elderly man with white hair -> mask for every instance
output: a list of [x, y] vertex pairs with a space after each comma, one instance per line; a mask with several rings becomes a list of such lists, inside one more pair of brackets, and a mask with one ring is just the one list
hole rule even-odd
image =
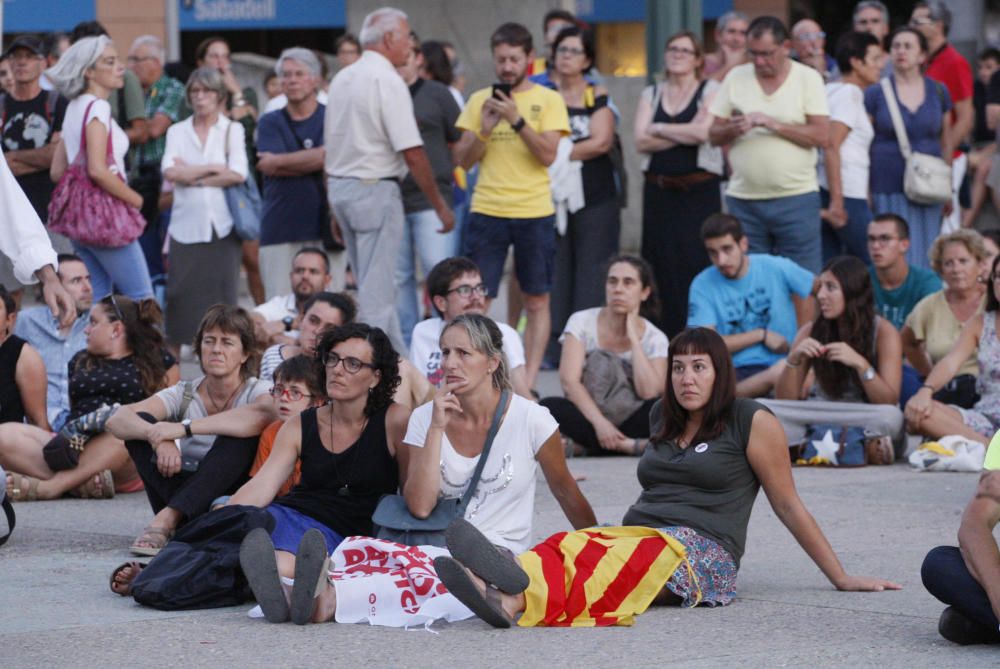
[[136, 75], [143, 89], [148, 133], [148, 140], [142, 143], [133, 143], [130, 185], [143, 196], [142, 214], [147, 223], [146, 229], [139, 241], [145, 255], [151, 278], [156, 284], [164, 281], [165, 269], [162, 260], [162, 248], [166, 231], [160, 228], [158, 200], [162, 184], [162, 178], [160, 166], [165, 147], [167, 129], [181, 118], [184, 96], [184, 85], [164, 72], [165, 50], [160, 39], [152, 35], [144, 35], [135, 39], [131, 46], [127, 59], [128, 68]]
[[360, 34], [363, 56], [338, 73], [331, 84], [328, 96], [337, 102], [327, 108], [325, 123], [326, 169], [330, 205], [339, 224], [359, 288], [360, 320], [383, 329], [399, 352], [406, 352], [396, 308], [395, 268], [403, 232], [404, 216], [399, 183], [409, 170], [415, 182], [441, 220], [441, 232], [447, 232], [454, 227], [454, 215], [439, 192], [418, 128], [408, 87], [395, 69], [408, 61], [411, 49], [410, 26], [406, 15], [397, 9], [381, 8], [365, 17]]
[[[293, 261], [302, 248], [323, 249], [324, 227], [328, 230], [331, 223], [324, 183], [324, 118], [327, 108], [318, 99], [317, 89], [321, 68], [318, 57], [309, 48], [293, 47], [282, 51], [275, 67], [287, 103], [285, 107], [264, 114], [259, 120], [257, 141], [258, 157], [257, 169], [264, 176], [260, 247], [261, 272], [267, 299], [287, 298], [288, 274], [293, 268]], [[342, 252], [326, 252], [326, 263], [334, 292], [343, 290], [346, 260]]]

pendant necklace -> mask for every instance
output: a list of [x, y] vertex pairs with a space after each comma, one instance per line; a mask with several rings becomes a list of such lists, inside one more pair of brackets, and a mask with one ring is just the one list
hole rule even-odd
[[[340, 468], [335, 462], [334, 467], [334, 471], [336, 482], [341, 484], [336, 493], [340, 497], [347, 497], [351, 496], [350, 483], [358, 458], [357, 450], [358, 446], [358, 442], [366, 429], [368, 421], [368, 417], [366, 417], [361, 429], [358, 439], [350, 448], [356, 449], [351, 461], [346, 482], [340, 478]], [[333, 407], [331, 403], [330, 408], [330, 442], [331, 452], [333, 452], [334, 444], [333, 413]]]

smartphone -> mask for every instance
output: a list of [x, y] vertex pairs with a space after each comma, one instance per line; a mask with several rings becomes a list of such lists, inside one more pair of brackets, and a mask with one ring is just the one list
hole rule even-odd
[[492, 85], [492, 97], [499, 99], [497, 92], [500, 91], [509, 98], [512, 93], [512, 85], [508, 83], [497, 83]]

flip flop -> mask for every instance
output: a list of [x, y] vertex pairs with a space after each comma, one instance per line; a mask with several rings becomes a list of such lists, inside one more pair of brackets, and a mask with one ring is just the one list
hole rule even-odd
[[447, 556], [438, 556], [433, 562], [438, 577], [446, 587], [458, 600], [469, 608], [473, 613], [493, 627], [506, 629], [510, 627], [512, 622], [502, 607], [500, 591], [487, 584], [485, 592], [481, 592], [460, 562]]
[[473, 525], [463, 518], [457, 518], [450, 523], [445, 532], [446, 546], [453, 557], [487, 583], [508, 594], [517, 594], [522, 592], [528, 587], [529, 577], [510, 554], [498, 548]]
[[287, 621], [289, 617], [289, 608], [279, 576], [276, 562], [274, 545], [266, 528], [254, 528], [244, 539], [240, 548], [240, 563], [251, 589], [267, 620], [273, 623], [279, 623]]
[[[131, 584], [139, 573], [146, 567], [148, 563], [143, 563], [136, 561], [128, 561], [115, 568], [110, 577], [109, 586], [112, 592], [121, 596], [126, 597], [131, 595], [132, 588]], [[115, 590], [116, 579], [122, 572], [129, 568], [133, 569], [135, 573], [132, 578], [128, 583], [120, 584], [126, 591], [121, 591]]]
[[37, 489], [41, 479], [9, 471], [8, 470], [7, 475], [10, 481], [8, 497], [12, 501], [17, 502], [38, 501]]
[[156, 556], [174, 535], [174, 530], [161, 527], [149, 526], [144, 529], [142, 534], [134, 541], [129, 550], [133, 555], [151, 557]]
[[106, 469], [94, 475], [99, 478], [100, 484], [96, 483], [94, 477], [90, 477], [87, 481], [73, 489], [71, 492], [74, 496], [83, 499], [112, 499], [115, 495], [115, 490], [113, 476], [111, 470]]
[[295, 569], [295, 580], [291, 596], [290, 616], [293, 623], [303, 625], [309, 622], [315, 608], [315, 599], [326, 582], [329, 560], [325, 538], [319, 530], [312, 528], [304, 534], [297, 549]]

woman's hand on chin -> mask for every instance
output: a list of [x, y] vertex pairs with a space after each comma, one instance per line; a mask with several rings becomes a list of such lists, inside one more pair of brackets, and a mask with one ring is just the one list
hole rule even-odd
[[880, 592], [888, 590], [901, 590], [903, 586], [888, 580], [870, 577], [845, 575], [842, 579], [834, 583], [835, 587], [840, 591], [867, 592]]

